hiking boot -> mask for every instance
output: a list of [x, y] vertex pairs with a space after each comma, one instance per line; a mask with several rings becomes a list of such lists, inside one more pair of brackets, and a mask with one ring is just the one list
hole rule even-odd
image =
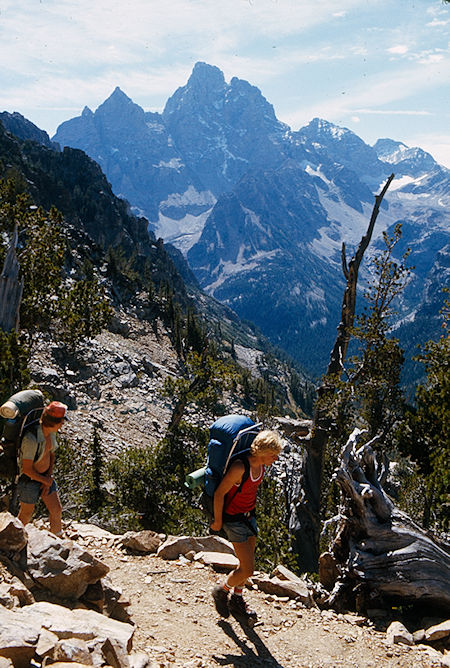
[[251, 626], [255, 624], [257, 620], [257, 613], [253, 610], [249, 609], [242, 596], [234, 594], [232, 594], [230, 598], [228, 608], [229, 608], [229, 612], [239, 620], [241, 620]]
[[222, 586], [218, 585], [213, 588], [212, 593], [216, 609], [219, 615], [225, 618], [228, 618], [230, 613], [228, 605], [228, 593], [224, 590]]

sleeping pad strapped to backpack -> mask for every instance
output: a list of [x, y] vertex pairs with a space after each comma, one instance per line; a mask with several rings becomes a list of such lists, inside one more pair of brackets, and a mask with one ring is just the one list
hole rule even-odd
[[201, 501], [206, 512], [212, 519], [213, 513], [213, 500], [214, 494], [224, 475], [231, 464], [238, 459], [242, 459], [245, 466], [245, 472], [241, 484], [236, 493], [240, 491], [243, 484], [249, 476], [250, 468], [248, 462], [248, 456], [250, 452], [250, 447], [259, 430], [261, 423], [256, 424], [246, 415], [232, 414], [221, 417], [210, 426], [210, 439], [207, 451], [207, 462], [205, 470], [205, 477], [204, 490]]

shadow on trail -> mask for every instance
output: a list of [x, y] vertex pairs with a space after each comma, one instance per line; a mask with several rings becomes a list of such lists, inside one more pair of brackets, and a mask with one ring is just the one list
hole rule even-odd
[[214, 660], [221, 665], [230, 665], [239, 668], [250, 666], [265, 666], [275, 668], [283, 668], [283, 666], [276, 660], [254, 629], [236, 620], [239, 624], [249, 640], [254, 645], [254, 649], [243, 639], [239, 638], [235, 631], [229, 622], [222, 619], [217, 623], [229, 638], [241, 649], [242, 655], [225, 654], [221, 656], [214, 656]]

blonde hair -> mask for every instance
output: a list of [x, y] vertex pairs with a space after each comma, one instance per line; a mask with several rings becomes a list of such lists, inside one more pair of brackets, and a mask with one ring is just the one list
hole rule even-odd
[[280, 436], [277, 432], [269, 430], [263, 430], [257, 434], [250, 448], [252, 456], [268, 451], [279, 454], [283, 447], [282, 441]]

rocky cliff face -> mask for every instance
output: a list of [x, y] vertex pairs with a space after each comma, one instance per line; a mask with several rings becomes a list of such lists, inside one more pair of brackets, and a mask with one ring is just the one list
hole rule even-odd
[[273, 108], [256, 88], [245, 81], [234, 78], [227, 85], [221, 71], [204, 63], [197, 63], [185, 87], [179, 88], [167, 102], [163, 115], [164, 122], [175, 144], [206, 187], [216, 196], [229, 189], [246, 173], [255, 169], [279, 166], [285, 157], [283, 149], [283, 137], [289, 128], [277, 120]]
[[31, 140], [54, 150], [59, 150], [59, 145], [56, 143], [51, 141], [47, 132], [40, 129], [17, 112], [12, 113], [2, 112], [0, 115], [0, 121], [6, 130], [22, 140]]

